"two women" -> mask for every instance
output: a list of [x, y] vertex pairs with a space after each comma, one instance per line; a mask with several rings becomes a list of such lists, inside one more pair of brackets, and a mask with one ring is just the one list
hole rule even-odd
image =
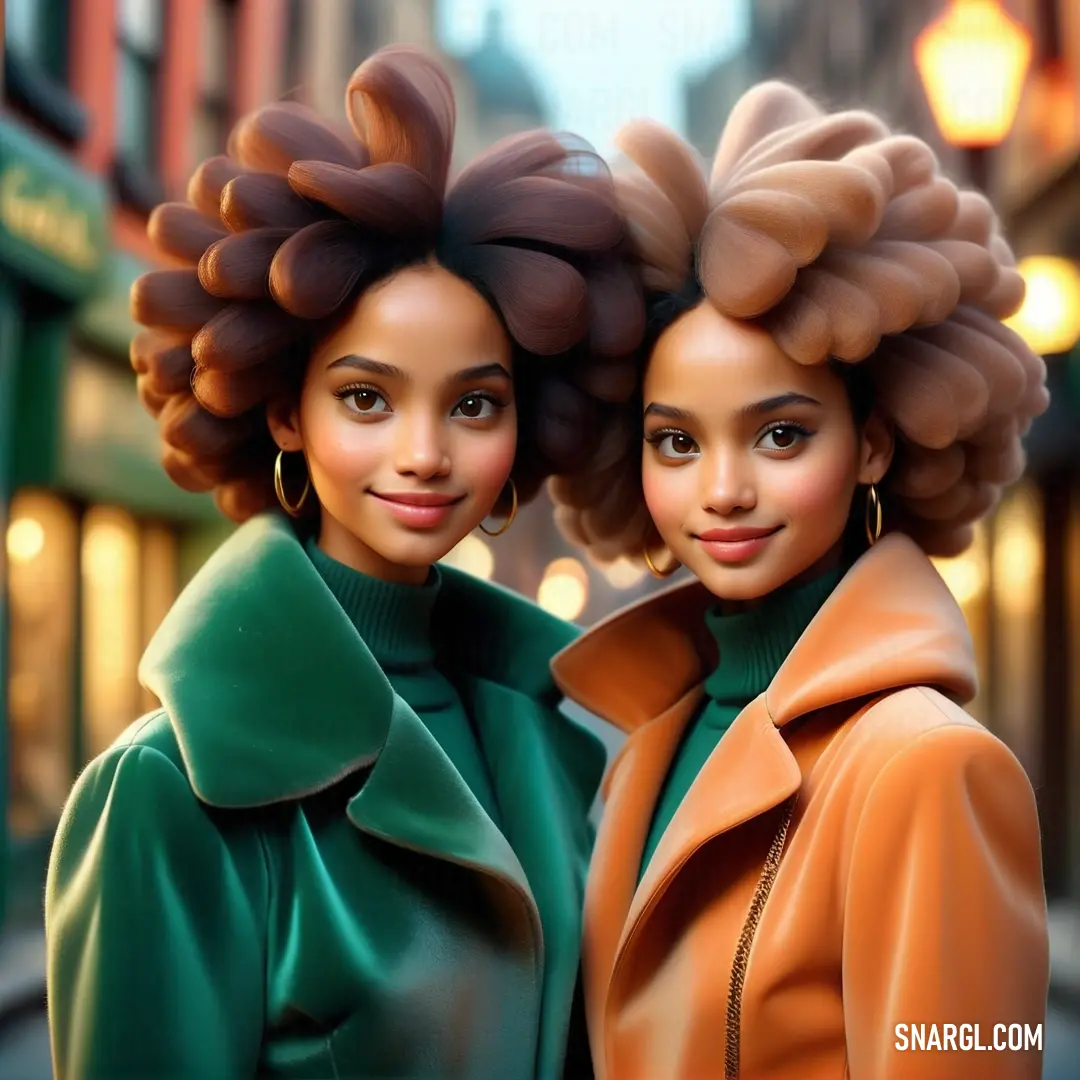
[[[1016, 759], [963, 712], [975, 671], [962, 617], [925, 555], [956, 550], [1022, 464], [1018, 438], [1046, 402], [1041, 364], [997, 320], [1019, 301], [1019, 285], [986, 203], [941, 179], [926, 148], [859, 113], [827, 118], [793, 90], [769, 84], [740, 103], [718, 151], [711, 186], [683, 143], [648, 124], [627, 129], [622, 144], [639, 167], [618, 180], [652, 318], [636, 397], [609, 418], [590, 470], [554, 486], [567, 532], [600, 556], [641, 555], [658, 574], [683, 563], [697, 579], [618, 615], [582, 638], [522, 601], [432, 565], [493, 509], [512, 514], [545, 477], [584, 459], [588, 391], [611, 403], [627, 391], [622, 355], [636, 347], [644, 319], [637, 287], [618, 260], [622, 228], [604, 172], [542, 133], [507, 142], [476, 162], [444, 196], [453, 114], [447, 82], [428, 60], [394, 49], [363, 65], [349, 89], [354, 142], [292, 106], [273, 106], [237, 128], [230, 159], [206, 163], [191, 185], [193, 208], [164, 208], [154, 219], [159, 246], [199, 268], [145, 278], [135, 293], [136, 313], [155, 330], [134, 349], [143, 400], [161, 419], [169, 474], [246, 523], [185, 592], [144, 658], [143, 678], [164, 703], [86, 770], [65, 812], [48, 883], [51, 1020], [58, 1077], [556, 1077], [565, 1066], [591, 801], [601, 762], [594, 742], [554, 711], [557, 683], [571, 697], [631, 734], [613, 770], [585, 908], [586, 993], [594, 1064], [606, 1080], [717, 1077], [1037, 1077], [1037, 1054], [898, 1052], [897, 1024], [976, 1024], [989, 1043], [997, 1025], [1041, 1021], [1046, 989], [1045, 911], [1033, 793]], [[261, 513], [276, 502], [300, 523]]]
[[[609, 1080], [1037, 1079], [1041, 1051], [998, 1048], [1005, 1025], [1039, 1025], [1046, 1009], [1048, 950], [1038, 822], [1032, 788], [1014, 755], [961, 708], [974, 695], [976, 670], [963, 616], [926, 555], [960, 552], [1004, 485], [1022, 472], [1021, 436], [1047, 403], [1044, 365], [999, 320], [1018, 307], [1023, 288], [986, 201], [942, 179], [928, 147], [859, 112], [827, 116], [789, 86], [762, 84], [733, 110], [708, 179], [686, 144], [654, 124], [631, 124], [619, 138], [631, 166], [615, 179], [648, 290], [649, 331], [636, 400], [609, 421], [608, 442], [588, 474], [552, 482], [565, 532], [600, 558], [639, 557], [660, 577], [683, 565], [695, 578], [614, 615], [571, 644], [552, 665], [563, 692], [630, 735], [606, 782], [607, 802], [587, 886], [583, 957], [589, 1030], [597, 1076]], [[905, 1030], [935, 1024], [944, 1047], [911, 1053]]]
[[507, 140], [480, 157], [447, 189], [455, 110], [448, 80], [435, 62], [409, 49], [385, 49], [357, 69], [346, 94], [352, 134], [338, 133], [296, 104], [269, 105], [236, 127], [228, 156], [205, 162], [189, 185], [190, 205], [164, 205], [152, 216], [151, 234], [163, 252], [189, 265], [144, 276], [133, 291], [135, 317], [151, 328], [132, 347], [143, 402], [160, 418], [167, 472], [184, 488], [213, 491], [220, 509], [242, 525], [188, 586], [150, 644], [139, 673], [163, 707], [136, 723], [81, 774], [65, 810], [50, 865], [46, 901], [51, 1040], [58, 1080], [190, 1080], [557, 1077], [586, 1068], [566, 1061], [579, 964], [582, 891], [592, 836], [587, 818], [604, 763], [600, 744], [559, 713], [548, 660], [573, 638], [573, 628], [508, 593], [434, 564], [495, 510], [506, 526], [547, 475], [588, 449], [572, 443], [589, 425], [565, 423], [589, 403], [573, 382], [582, 353], [615, 357], [599, 381], [619, 380], [617, 356], [634, 348], [644, 323], [639, 290], [615, 254], [624, 236], [609, 177], [596, 159], [539, 131]]

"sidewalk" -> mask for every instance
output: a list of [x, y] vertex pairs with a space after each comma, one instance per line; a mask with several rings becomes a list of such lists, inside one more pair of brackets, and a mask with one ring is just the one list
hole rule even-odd
[[1050, 905], [1049, 918], [1051, 973], [1051, 999], [1075, 1015], [1080, 1016], [1080, 904], [1066, 902], [1057, 902]]
[[11, 1015], [29, 1008], [43, 1008], [45, 1001], [45, 941], [43, 928], [13, 928], [0, 932], [0, 1024]]

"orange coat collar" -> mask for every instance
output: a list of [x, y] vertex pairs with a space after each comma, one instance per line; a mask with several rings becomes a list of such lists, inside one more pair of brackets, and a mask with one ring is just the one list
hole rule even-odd
[[[764, 698], [769, 715], [777, 726], [829, 705], [908, 685], [933, 685], [962, 704], [973, 698], [978, 683], [973, 648], [963, 614], [931, 562], [912, 540], [902, 534], [889, 534], [866, 552], [851, 568], [807, 628], [775, 676]], [[587, 710], [630, 733], [662, 714], [702, 681], [715, 663], [714, 648], [702, 618], [715, 599], [697, 580], [656, 593], [608, 617], [554, 657], [551, 670], [562, 692]]]
[[616, 766], [609, 771], [606, 808], [594, 853], [585, 902], [584, 962], [587, 1011], [592, 1032], [607, 1031], [606, 1014], [625, 990], [621, 976], [634, 968], [626, 962], [681, 868], [697, 850], [714, 838], [779, 806], [802, 787], [802, 770], [781, 729], [790, 721], [819, 709], [911, 685], [933, 685], [962, 703], [974, 695], [976, 680], [973, 651], [962, 613], [932, 564], [914, 543], [900, 534], [883, 538], [851, 568], [804, 632], [765, 692], [744, 709], [702, 769], [665, 832], [639, 884], [641, 854], [657, 798], [680, 739], [702, 696], [701, 681], [716, 662], [702, 616], [715, 599], [697, 582], [671, 588], [611, 616], [557, 655], [551, 664], [556, 681], [567, 697], [631, 734]]

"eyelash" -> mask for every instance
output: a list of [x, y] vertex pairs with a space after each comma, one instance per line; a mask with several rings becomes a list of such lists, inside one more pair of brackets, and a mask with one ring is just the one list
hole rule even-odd
[[[762, 438], [766, 435], [779, 430], [783, 430], [793, 432], [798, 436], [800, 440], [812, 437], [814, 433], [802, 424], [794, 421], [772, 422], [762, 433]], [[785, 447], [784, 450], [791, 449], [791, 447]]]
[[[378, 387], [364, 383], [355, 383], [342, 386], [334, 391], [334, 397], [343, 401], [361, 392], [368, 392], [376, 395], [386, 401], [386, 396]], [[464, 401], [471, 398], [484, 400], [488, 402], [497, 410], [505, 409], [508, 404], [506, 400], [488, 390], [477, 390], [461, 395], [454, 407], [455, 409]], [[468, 417], [465, 419], [481, 419]]]
[[679, 436], [695, 441], [683, 431], [679, 429], [669, 428], [660, 428], [645, 434], [645, 440], [649, 445], [657, 446], [663, 442], [666, 438]]
[[[778, 421], [770, 424], [761, 433], [758, 440], [775, 431], [782, 430], [793, 432], [802, 439], [811, 438], [814, 433], [802, 424], [794, 421]], [[672, 437], [682, 437], [688, 439], [696, 445], [696, 441], [683, 430], [671, 428], [662, 428], [646, 433], [645, 440], [649, 445], [658, 446], [666, 439]], [[687, 455], [674, 455], [678, 457], [690, 457]], [[784, 446], [783, 450], [792, 449]]]

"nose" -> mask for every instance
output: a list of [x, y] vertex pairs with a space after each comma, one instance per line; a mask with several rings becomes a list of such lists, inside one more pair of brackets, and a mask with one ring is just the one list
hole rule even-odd
[[705, 511], [725, 515], [753, 509], [756, 505], [756, 489], [753, 479], [753, 468], [743, 455], [730, 451], [720, 450], [707, 457], [703, 463], [706, 467], [701, 470], [701, 506]]
[[394, 450], [396, 471], [401, 475], [411, 475], [424, 479], [448, 475], [451, 464], [446, 442], [444, 427], [438, 418], [418, 412], [412, 415], [399, 415]]

